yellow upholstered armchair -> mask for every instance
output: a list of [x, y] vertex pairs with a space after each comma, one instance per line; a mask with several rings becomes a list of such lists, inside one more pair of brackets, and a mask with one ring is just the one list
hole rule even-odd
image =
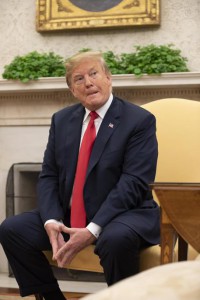
[[[143, 107], [153, 113], [157, 120], [157, 134], [159, 149], [159, 154], [156, 178], [156, 182], [200, 182], [200, 157], [199, 153], [200, 149], [200, 103], [196, 101], [181, 99], [171, 99], [173, 98], [154, 101], [143, 105]], [[79, 253], [67, 268], [72, 269], [97, 272], [102, 272], [98, 257], [93, 253], [94, 247], [91, 245]], [[140, 266], [140, 272], [160, 264], [160, 246], [153, 246], [141, 251]], [[45, 252], [46, 256], [53, 265], [54, 263], [51, 259], [52, 253], [50, 252]], [[189, 256], [191, 259], [198, 254], [190, 249]]]
[[[185, 183], [200, 183], [200, 157], [199, 153], [200, 145], [200, 102], [198, 101], [176, 98], [171, 98], [154, 101], [146, 104], [143, 107], [151, 112], [156, 116], [157, 124], [157, 133], [159, 153], [156, 178], [155, 182]], [[197, 252], [189, 245], [188, 258], [189, 260], [193, 259], [197, 256]]]
[[157, 167], [156, 182], [200, 182], [200, 157], [199, 153], [200, 149], [200, 102], [198, 101], [175, 98], [171, 98], [154, 101], [143, 105], [143, 107], [151, 112], [155, 115], [157, 122], [157, 133], [159, 152], [158, 164]]

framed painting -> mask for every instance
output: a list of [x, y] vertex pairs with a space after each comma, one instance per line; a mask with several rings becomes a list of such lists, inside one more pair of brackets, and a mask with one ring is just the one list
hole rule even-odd
[[160, 25], [160, 0], [37, 0], [37, 6], [36, 27], [38, 32], [47, 31], [54, 31], [72, 29], [103, 28], [107, 28], [124, 27], [135, 26]]

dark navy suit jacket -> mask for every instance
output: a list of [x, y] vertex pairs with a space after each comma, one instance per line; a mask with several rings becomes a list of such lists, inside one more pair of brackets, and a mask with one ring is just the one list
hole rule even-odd
[[[138, 106], [115, 97], [103, 120], [96, 138], [89, 163], [84, 189], [84, 200], [88, 222], [93, 222], [103, 227], [107, 225], [112, 219], [126, 224], [132, 228], [148, 241], [153, 244], [159, 243], [159, 225], [160, 221], [159, 208], [153, 199], [152, 194], [149, 188], [149, 183], [153, 182], [155, 177], [157, 158], [156, 122], [154, 116], [149, 112]], [[38, 203], [41, 216], [43, 222], [49, 219], [64, 219], [66, 210], [69, 206], [76, 168], [83, 120], [85, 109], [80, 103], [75, 105], [65, 108], [53, 115], [48, 142], [44, 157], [43, 165], [38, 184]]]

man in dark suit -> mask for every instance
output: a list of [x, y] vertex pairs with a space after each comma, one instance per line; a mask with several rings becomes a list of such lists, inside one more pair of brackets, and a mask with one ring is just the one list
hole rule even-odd
[[[137, 273], [139, 264], [139, 252], [142, 248], [159, 243], [159, 209], [152, 197], [148, 184], [154, 181], [156, 169], [157, 157], [156, 123], [153, 115], [140, 107], [113, 96], [112, 89], [111, 75], [100, 53], [92, 52], [84, 52], [77, 55], [68, 60], [66, 79], [72, 94], [81, 102], [55, 113], [52, 120], [47, 147], [44, 156], [43, 165], [38, 184], [38, 209], [5, 220], [0, 227], [0, 240], [18, 282], [22, 296], [38, 293], [48, 300], [59, 300], [65, 299], [60, 290], [42, 250], [52, 249], [54, 259], [60, 267], [70, 262], [77, 253], [88, 245], [95, 243], [95, 253], [99, 256], [108, 286], [122, 279]], [[88, 146], [90, 142], [85, 140], [89, 126], [91, 131], [88, 136], [95, 135], [91, 145], [91, 156], [83, 152], [80, 167], [79, 159], [83, 150], [82, 145]], [[72, 221], [74, 225], [70, 226], [70, 216]], [[80, 203], [82, 211], [78, 211]]]

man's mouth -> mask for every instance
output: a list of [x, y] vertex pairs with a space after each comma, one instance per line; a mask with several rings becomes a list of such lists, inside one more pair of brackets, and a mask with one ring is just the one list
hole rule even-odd
[[86, 95], [90, 96], [94, 95], [98, 93], [98, 91], [92, 91], [94, 92], [90, 92]]

